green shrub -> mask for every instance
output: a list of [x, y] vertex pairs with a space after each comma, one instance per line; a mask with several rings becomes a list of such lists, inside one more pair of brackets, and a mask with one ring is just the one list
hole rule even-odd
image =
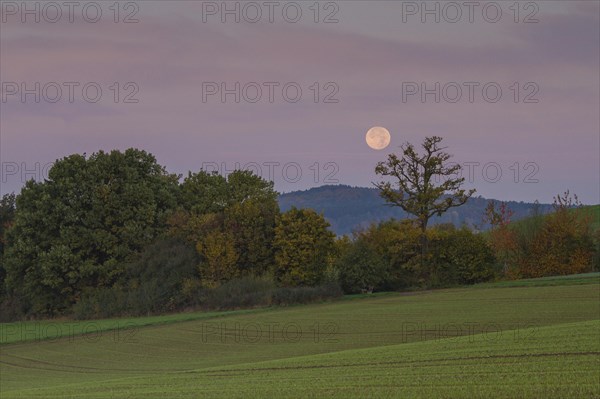
[[202, 293], [201, 306], [208, 310], [222, 310], [282, 305], [304, 304], [341, 296], [343, 294], [338, 284], [334, 282], [329, 282], [315, 287], [277, 287], [270, 276], [257, 277], [249, 276], [232, 280], [216, 288], [205, 289]]
[[360, 239], [345, 248], [338, 259], [339, 281], [344, 292], [351, 294], [363, 292], [371, 292], [375, 289], [380, 287], [382, 283], [386, 281], [388, 277], [388, 268], [383, 255], [378, 252], [364, 240]]
[[343, 246], [337, 264], [340, 274], [340, 282], [345, 292], [350, 293], [390, 290], [396, 290], [411, 287], [418, 286], [421, 274], [420, 263], [414, 261], [420, 253], [419, 239], [420, 231], [408, 220], [401, 221], [389, 220], [355, 233], [352, 242]]
[[194, 249], [185, 243], [175, 238], [160, 238], [144, 249], [135, 260], [123, 266], [125, 273], [121, 281], [111, 287], [103, 288], [92, 288], [84, 291], [72, 309], [74, 317], [80, 319], [101, 318], [119, 316], [136, 316], [168, 312], [179, 309], [187, 305], [187, 298], [183, 290], [184, 281], [195, 277], [197, 260]]
[[197, 273], [197, 258], [196, 253], [190, 245], [175, 238], [161, 238], [145, 248], [136, 260], [126, 266], [127, 281], [122, 285], [127, 287], [127, 311], [137, 314], [154, 313], [172, 311], [186, 304], [186, 298], [183, 292], [183, 285], [184, 281], [195, 277]]
[[12, 296], [4, 296], [0, 302], [0, 323], [5, 323], [20, 320], [25, 316], [25, 311], [24, 313], [23, 307], [19, 298]]
[[441, 287], [475, 283], [493, 279], [497, 272], [495, 259], [492, 252], [484, 238], [465, 228], [457, 229], [450, 225], [437, 226], [427, 230], [428, 246], [425, 252], [421, 253], [421, 232], [409, 221], [397, 221], [391, 220], [372, 226], [364, 231], [356, 233], [352, 242], [341, 243], [337, 267], [339, 271], [339, 281], [345, 293], [371, 292], [372, 291]]
[[[98, 319], [129, 315], [127, 311], [128, 305], [127, 293], [123, 290], [118, 288], [98, 288], [84, 291], [79, 301], [73, 305], [72, 312], [75, 319], [79, 320]], [[137, 314], [131, 314], [132, 316]]]
[[492, 251], [483, 236], [474, 233], [466, 228], [457, 229], [453, 228], [434, 228], [429, 231], [430, 249], [428, 262], [431, 264], [428, 285], [432, 287], [472, 284], [492, 280], [500, 271]]
[[201, 302], [203, 307], [211, 309], [225, 309], [248, 308], [260, 306], [267, 306], [271, 304], [272, 291], [276, 288], [272, 279], [265, 277], [246, 276], [241, 278], [231, 280], [223, 285], [205, 291], [204, 298]]
[[281, 287], [275, 290], [272, 294], [272, 304], [281, 306], [297, 304], [304, 304], [321, 301], [342, 296], [343, 292], [341, 288], [338, 284], [331, 282], [312, 287]]

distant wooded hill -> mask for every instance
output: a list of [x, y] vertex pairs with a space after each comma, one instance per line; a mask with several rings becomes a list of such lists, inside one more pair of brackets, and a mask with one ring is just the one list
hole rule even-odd
[[[298, 191], [282, 194], [279, 198], [279, 204], [282, 211], [286, 211], [294, 206], [298, 208], [310, 208], [323, 213], [331, 225], [332, 230], [339, 235], [350, 234], [354, 230], [369, 226], [372, 222], [378, 222], [392, 218], [403, 219], [409, 216], [399, 208], [387, 205], [380, 196], [377, 188], [354, 187], [343, 185], [329, 185], [302, 191]], [[473, 197], [463, 206], [451, 209], [440, 217], [435, 217], [431, 219], [431, 224], [451, 223], [458, 227], [465, 225], [478, 230], [485, 230], [490, 227], [482, 222], [485, 208], [489, 200], [482, 197]], [[508, 201], [508, 206], [514, 213], [512, 220], [518, 220], [533, 215], [536, 211], [540, 213], [549, 213], [553, 205]]]

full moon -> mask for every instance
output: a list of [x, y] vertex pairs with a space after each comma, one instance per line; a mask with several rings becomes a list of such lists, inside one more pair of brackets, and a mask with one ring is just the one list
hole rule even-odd
[[386, 148], [390, 143], [391, 137], [390, 132], [386, 128], [382, 127], [374, 127], [369, 129], [366, 135], [366, 141], [369, 147], [376, 150], [382, 150]]

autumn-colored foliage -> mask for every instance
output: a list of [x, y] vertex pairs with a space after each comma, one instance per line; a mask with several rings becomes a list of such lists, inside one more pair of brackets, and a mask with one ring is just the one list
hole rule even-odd
[[497, 207], [495, 201], [490, 201], [486, 208], [484, 216], [484, 222], [488, 222], [491, 226], [491, 230], [489, 235], [490, 239], [489, 242], [495, 254], [497, 259], [502, 265], [504, 274], [510, 278], [517, 277], [518, 272], [516, 269], [517, 251], [518, 247], [515, 231], [509, 226], [513, 212], [505, 202], [500, 202]]
[[575, 212], [581, 205], [576, 196], [571, 196], [568, 191], [554, 198], [554, 205], [555, 211], [551, 214], [544, 218], [540, 231], [533, 238], [528, 248], [528, 252], [523, 254], [520, 263], [520, 274], [524, 277], [539, 277], [553, 275], [564, 275], [592, 271], [595, 251], [590, 217], [581, 212]]
[[275, 251], [275, 259], [274, 274], [277, 281], [285, 286], [296, 286], [315, 285], [321, 283], [324, 279], [326, 270], [332, 264], [332, 258], [335, 248], [335, 236], [329, 229], [329, 224], [322, 215], [312, 210], [294, 208], [278, 216], [275, 230], [275, 236], [273, 244]]
[[597, 252], [592, 225], [592, 217], [584, 212], [577, 196], [566, 192], [554, 198], [554, 212], [545, 216], [536, 212], [528, 219], [511, 225], [512, 212], [505, 203], [490, 201], [485, 211], [484, 220], [492, 226], [488, 236], [490, 245], [493, 249], [498, 260], [502, 265], [504, 277], [508, 279], [530, 278], [581, 273], [593, 270]]

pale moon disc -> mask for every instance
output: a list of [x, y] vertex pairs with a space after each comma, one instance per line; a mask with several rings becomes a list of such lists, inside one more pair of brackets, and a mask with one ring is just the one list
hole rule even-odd
[[366, 137], [366, 141], [369, 147], [376, 150], [382, 150], [386, 148], [390, 143], [391, 137], [390, 132], [386, 128], [382, 127], [373, 127], [367, 132]]

